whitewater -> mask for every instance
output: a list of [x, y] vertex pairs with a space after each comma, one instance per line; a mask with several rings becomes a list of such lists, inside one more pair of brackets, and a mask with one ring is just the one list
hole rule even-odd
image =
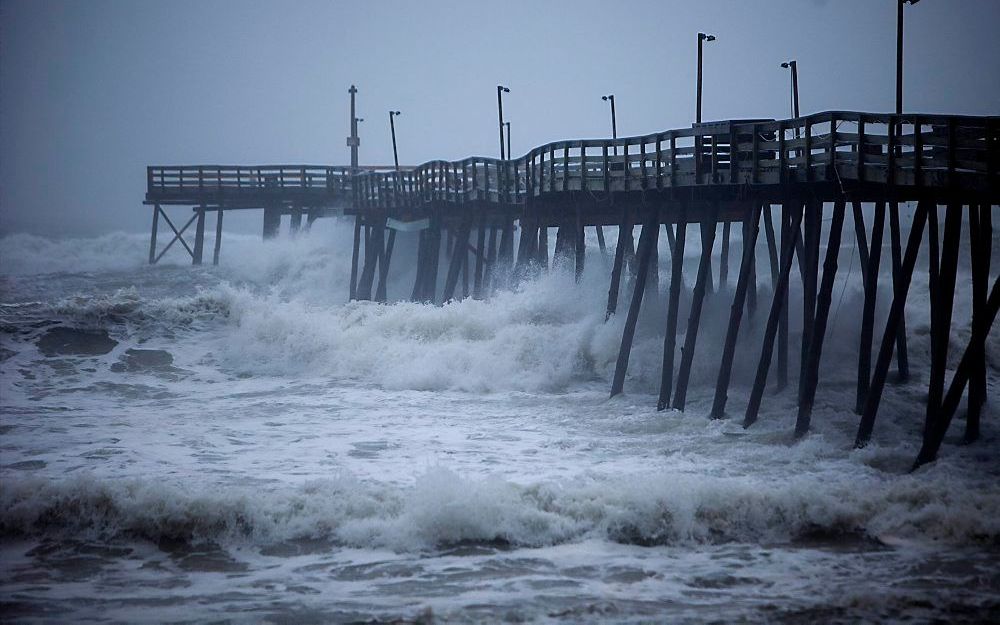
[[[766, 393], [758, 423], [744, 430], [742, 420], [770, 294], [763, 274], [757, 312], [740, 333], [726, 420], [708, 419], [735, 276], [707, 299], [685, 412], [656, 412], [669, 267], [666, 235], [660, 236], [660, 294], [642, 307], [624, 395], [608, 399], [625, 314], [604, 318], [611, 264], [589, 231], [586, 270], [577, 284], [570, 266], [528, 277], [482, 301], [467, 299], [439, 305], [407, 303], [413, 270], [414, 233], [399, 234], [389, 286], [390, 305], [347, 301], [352, 229], [347, 221], [323, 219], [309, 232], [262, 242], [259, 236], [225, 234], [220, 267], [191, 267], [182, 248], [147, 266], [148, 236], [120, 232], [89, 239], [52, 239], [17, 233], [0, 239], [0, 619], [21, 622], [86, 621], [127, 622], [721, 622], [996, 621], [1000, 616], [1000, 434], [996, 390], [1000, 381], [1000, 339], [995, 327], [987, 341], [988, 389], [980, 442], [960, 446], [961, 410], [937, 461], [911, 474], [923, 424], [930, 347], [926, 260], [920, 262], [906, 307], [912, 380], [887, 386], [871, 446], [852, 449], [858, 418], [853, 411], [862, 289], [851, 223], [847, 223], [810, 434], [795, 442], [795, 367], [787, 390]], [[969, 336], [968, 251], [960, 263], [949, 377]], [[700, 250], [698, 233], [689, 231], [681, 331]], [[800, 318], [793, 277], [790, 362], [796, 362]], [[885, 262], [876, 324], [884, 323], [890, 296]], [[625, 287], [618, 308], [623, 313], [631, 287]]]

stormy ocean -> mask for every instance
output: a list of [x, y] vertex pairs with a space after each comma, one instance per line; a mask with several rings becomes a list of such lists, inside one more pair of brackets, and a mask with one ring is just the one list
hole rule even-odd
[[[557, 268], [484, 300], [439, 304], [347, 302], [351, 224], [324, 218], [308, 233], [261, 243], [260, 236], [225, 234], [221, 266], [192, 268], [182, 250], [172, 250], [160, 265], [146, 266], [147, 235], [117, 233], [89, 239], [52, 240], [18, 233], [0, 241], [0, 620], [147, 622], [723, 622], [994, 621], [1000, 618], [1000, 417], [997, 398], [1000, 334], [994, 329], [987, 342], [989, 394], [979, 443], [959, 446], [962, 410], [937, 462], [910, 474], [924, 418], [929, 342], [926, 263], [918, 266], [907, 309], [912, 380], [887, 386], [871, 446], [854, 451], [854, 394], [862, 289], [853, 237], [844, 238], [811, 434], [794, 442], [795, 388], [766, 393], [759, 423], [746, 430], [741, 425], [769, 295], [764, 275], [758, 311], [741, 334], [726, 420], [708, 419], [733, 283], [707, 299], [686, 412], [656, 411], [669, 258], [660, 253], [661, 295], [643, 306], [624, 395], [608, 400], [630, 286], [623, 289], [619, 315], [604, 321], [610, 263], [589, 240], [586, 271], [577, 285], [571, 268]], [[952, 345], [968, 340], [968, 253], [962, 253]], [[400, 262], [390, 277], [389, 299], [404, 300], [412, 286], [413, 267]], [[700, 245], [695, 231], [689, 234], [681, 332]], [[791, 361], [796, 364], [799, 329], [793, 273]], [[890, 280], [882, 279], [878, 333], [887, 313]], [[413, 245], [404, 232], [396, 245]]]

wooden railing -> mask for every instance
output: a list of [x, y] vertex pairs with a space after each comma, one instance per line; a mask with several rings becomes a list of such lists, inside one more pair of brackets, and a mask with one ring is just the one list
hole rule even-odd
[[617, 139], [558, 141], [536, 148], [521, 158], [505, 161], [476, 157], [455, 162], [433, 161], [406, 172], [382, 172], [362, 174], [357, 179], [359, 208], [393, 208], [431, 201], [460, 203], [478, 200], [517, 205], [546, 194], [570, 191], [599, 193], [648, 190], [707, 185], [766, 185], [851, 180], [904, 187], [952, 187], [997, 190], [1000, 147], [998, 118], [924, 115], [892, 115], [837, 111], [778, 121], [710, 123], [691, 128]]
[[691, 128], [616, 139], [558, 141], [541, 146], [521, 157], [506, 161], [476, 156], [455, 162], [433, 161], [397, 172], [391, 167], [365, 167], [354, 177], [350, 167], [295, 165], [257, 166], [172, 166], [147, 168], [147, 199], [171, 197], [215, 197], [296, 192], [339, 195], [350, 198], [357, 210], [411, 207], [426, 202], [464, 203], [476, 200], [517, 206], [547, 194], [566, 192], [612, 193], [710, 185], [768, 185], [838, 181], [853, 181], [900, 187], [946, 187], [997, 192], [1000, 157], [1000, 118], [927, 115], [897, 115], [833, 111], [788, 120], [708, 123]]

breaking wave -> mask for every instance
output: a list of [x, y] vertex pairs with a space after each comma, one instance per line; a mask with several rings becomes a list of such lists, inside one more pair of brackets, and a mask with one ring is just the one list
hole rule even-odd
[[305, 539], [324, 539], [344, 546], [389, 548], [401, 551], [420, 550], [465, 542], [502, 543], [514, 546], [543, 546], [594, 538], [641, 545], [734, 542], [777, 544], [805, 538], [855, 536], [890, 542], [919, 541], [996, 545], [1000, 536], [1000, 494], [994, 489], [957, 489], [946, 468], [887, 479], [877, 478], [818, 484], [815, 477], [790, 477], [781, 484], [745, 477], [709, 477], [684, 474], [657, 474], [581, 479], [564, 484], [545, 483], [521, 485], [490, 478], [474, 481], [437, 467], [418, 477], [412, 488], [364, 483], [349, 476], [313, 482], [275, 492], [233, 489], [190, 492], [155, 481], [136, 479], [104, 481], [89, 476], [59, 481], [9, 478], [0, 496], [0, 529], [4, 535], [73, 535], [78, 538], [248, 542], [260, 546]]

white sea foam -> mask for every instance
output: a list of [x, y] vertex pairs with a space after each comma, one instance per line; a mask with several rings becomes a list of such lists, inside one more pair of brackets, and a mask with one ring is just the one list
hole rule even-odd
[[348, 476], [311, 482], [299, 487], [276, 491], [179, 489], [149, 479], [101, 480], [87, 476], [55, 481], [8, 479], [0, 496], [0, 527], [6, 535], [61, 535], [108, 539], [118, 536], [199, 541], [248, 541], [259, 546], [303, 539], [325, 538], [353, 547], [417, 550], [464, 542], [505, 542], [517, 546], [540, 546], [594, 538], [628, 543], [671, 544], [728, 542], [779, 543], [815, 536], [863, 535], [874, 539], [940, 541], [958, 544], [994, 544], [1000, 537], [1000, 493], [990, 488], [957, 490], [947, 467], [904, 477], [822, 481], [813, 476], [789, 476], [781, 483], [750, 477], [715, 477], [653, 472], [609, 478], [582, 478], [566, 483], [539, 482], [522, 485], [493, 478], [467, 479], [441, 468], [431, 469], [406, 488], [359, 481]]

